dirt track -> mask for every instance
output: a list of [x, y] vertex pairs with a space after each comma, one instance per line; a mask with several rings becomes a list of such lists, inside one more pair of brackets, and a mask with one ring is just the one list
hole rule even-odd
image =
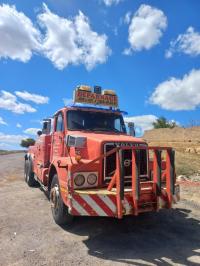
[[165, 210], [158, 213], [142, 215], [138, 217], [127, 218], [120, 221], [112, 219], [98, 218], [77, 218], [72, 226], [68, 228], [62, 228], [56, 225], [51, 216], [49, 203], [43, 192], [38, 188], [30, 188], [23, 182], [23, 154], [0, 155], [0, 265], [95, 265], [188, 265], [200, 265], [200, 205], [196, 200], [200, 201], [199, 185], [182, 185], [182, 201], [173, 210]]

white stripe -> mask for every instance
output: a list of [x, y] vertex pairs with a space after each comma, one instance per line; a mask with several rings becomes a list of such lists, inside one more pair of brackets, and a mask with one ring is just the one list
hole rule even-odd
[[124, 198], [124, 208], [126, 209], [126, 213], [129, 214], [131, 212], [132, 208], [132, 207], [126, 198], [125, 196]]
[[127, 199], [126, 198], [125, 196], [124, 199], [125, 204], [130, 205]]
[[107, 215], [101, 208], [90, 196], [86, 195], [81, 195], [81, 196], [88, 204], [89, 205], [90, 205], [95, 212], [100, 216], [107, 216]]
[[88, 216], [89, 215], [81, 205], [74, 199], [72, 201], [72, 205], [79, 213], [79, 214], [83, 215], [87, 215]]
[[111, 200], [108, 196], [100, 195], [97, 196], [106, 204], [104, 205], [107, 205], [110, 209], [114, 214], [116, 211], [116, 206]]

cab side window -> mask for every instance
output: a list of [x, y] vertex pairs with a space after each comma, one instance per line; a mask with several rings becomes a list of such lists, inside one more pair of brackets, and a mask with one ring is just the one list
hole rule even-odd
[[61, 113], [57, 116], [56, 127], [56, 132], [62, 132], [64, 127], [63, 126], [63, 117]]

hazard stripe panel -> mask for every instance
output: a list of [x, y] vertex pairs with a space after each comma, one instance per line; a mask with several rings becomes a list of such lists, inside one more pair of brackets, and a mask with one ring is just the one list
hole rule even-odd
[[116, 206], [115, 200], [113, 199], [113, 195], [98, 195], [90, 194], [92, 195], [82, 194], [73, 194], [71, 201], [71, 208], [70, 212], [72, 215], [79, 216], [108, 216], [112, 217], [116, 216], [117, 211]]
[[101, 207], [104, 211], [104, 213], [107, 215], [101, 215], [104, 216], [113, 216], [113, 212], [112, 211], [109, 207], [109, 206], [105, 204], [103, 200], [99, 197], [94, 196], [96, 195], [91, 195], [92, 199], [96, 202], [97, 205]]
[[84, 208], [88, 214], [88, 215], [93, 216], [97, 216], [98, 214], [93, 207], [89, 204], [88, 203], [85, 198], [84, 196], [84, 198], [77, 195], [74, 195], [74, 198], [77, 204], [78, 204]]
[[[106, 212], [104, 211], [103, 207], [96, 203], [96, 202], [92, 197], [91, 195], [84, 195], [84, 199], [88, 204], [89, 205], [95, 210], [98, 216], [107, 216]], [[98, 198], [97, 196], [96, 198]]]
[[116, 203], [113, 203], [113, 201], [111, 199], [116, 197], [110, 196], [112, 197], [108, 197], [104, 195], [99, 195], [99, 196], [104, 203], [108, 206], [110, 210], [114, 213], [116, 212]]
[[90, 214], [75, 200], [73, 200], [72, 207], [72, 212], [74, 208], [75, 211], [76, 212], [71, 214], [77, 215], [78, 212], [78, 215], [84, 215], [88, 216]]

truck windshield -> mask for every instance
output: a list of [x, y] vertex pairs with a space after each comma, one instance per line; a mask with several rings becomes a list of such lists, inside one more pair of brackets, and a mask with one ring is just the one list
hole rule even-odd
[[67, 125], [69, 130], [78, 130], [99, 131], [103, 131], [119, 133], [126, 133], [126, 130], [124, 122], [122, 116], [114, 113], [108, 113], [100, 112], [88, 111], [76, 110], [72, 110], [67, 112]]

